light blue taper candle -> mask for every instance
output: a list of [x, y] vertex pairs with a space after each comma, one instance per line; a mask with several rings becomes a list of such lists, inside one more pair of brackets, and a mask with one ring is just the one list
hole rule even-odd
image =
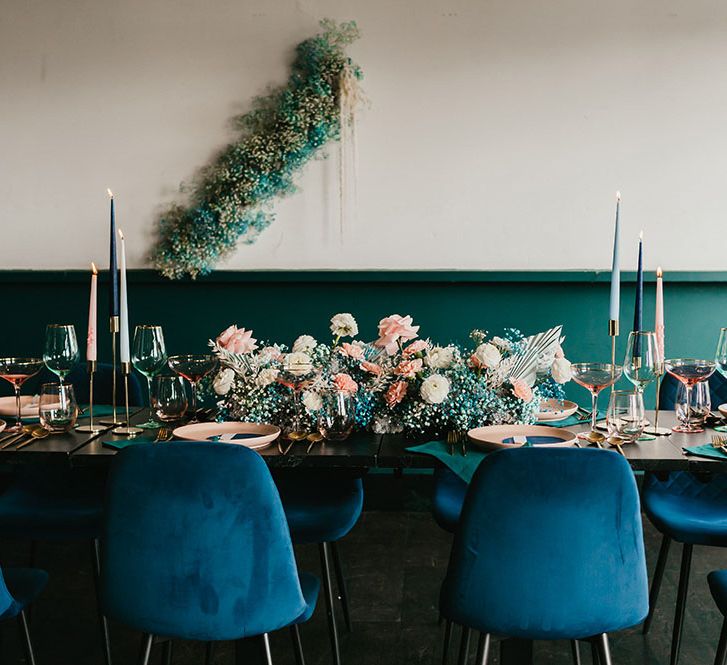
[[620, 205], [621, 197], [620, 192], [616, 192], [616, 210], [613, 253], [611, 281], [610, 302], [609, 319], [615, 321], [619, 321], [620, 299]]

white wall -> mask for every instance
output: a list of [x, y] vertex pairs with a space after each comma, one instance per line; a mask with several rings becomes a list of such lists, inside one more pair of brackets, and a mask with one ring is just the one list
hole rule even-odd
[[119, 223], [128, 239], [131, 267], [143, 267], [158, 211], [176, 196], [178, 186], [230, 138], [229, 118], [248, 108], [251, 97], [286, 79], [294, 45], [316, 32], [319, 18], [357, 19], [364, 36], [350, 51], [365, 71], [365, 90], [372, 103], [359, 122], [358, 213], [342, 247], [337, 236], [337, 172], [334, 147], [329, 160], [312, 163], [300, 179], [301, 192], [277, 205], [278, 219], [253, 246], [242, 246], [226, 268], [456, 268], [469, 269], [604, 268], [610, 261], [614, 191], [623, 192], [624, 260], [634, 262], [637, 231], [646, 229], [646, 266], [670, 269], [725, 269], [724, 220], [727, 209], [727, 2], [709, 0], [1, 0], [0, 17], [0, 268], [78, 268], [106, 260], [107, 186], [116, 191]]

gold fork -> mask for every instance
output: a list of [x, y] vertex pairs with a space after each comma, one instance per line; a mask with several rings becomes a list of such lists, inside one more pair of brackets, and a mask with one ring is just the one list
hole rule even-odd
[[727, 437], [719, 435], [712, 435], [712, 447], [726, 454], [727, 454]]
[[165, 427], [160, 428], [154, 441], [155, 442], [163, 442], [168, 441], [171, 437], [171, 430]]
[[456, 432], [452, 431], [447, 431], [447, 439], [446, 441], [449, 447], [449, 454], [454, 456], [454, 444], [456, 441]]

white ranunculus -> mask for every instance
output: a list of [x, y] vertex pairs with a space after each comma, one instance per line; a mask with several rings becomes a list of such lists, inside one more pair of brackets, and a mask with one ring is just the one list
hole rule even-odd
[[275, 382], [279, 373], [279, 370], [274, 368], [265, 368], [260, 371], [255, 381], [258, 386], [263, 388], [268, 386]]
[[349, 313], [340, 313], [332, 316], [330, 330], [335, 337], [354, 337], [359, 333], [358, 325], [354, 317]]
[[496, 336], [492, 338], [491, 343], [503, 351], [508, 352], [512, 350], [512, 343], [511, 341], [501, 337]]
[[446, 369], [450, 368], [454, 361], [454, 349], [451, 347], [445, 347], [435, 346], [427, 353], [426, 362], [428, 366], [434, 369]]
[[218, 373], [213, 382], [213, 388], [216, 394], [221, 395], [226, 395], [230, 390], [234, 381], [235, 372], [229, 368], [225, 368]]
[[308, 354], [303, 352], [294, 352], [286, 355], [284, 362], [285, 369], [294, 376], [298, 377], [303, 376], [311, 372], [313, 368], [312, 360]]
[[305, 334], [298, 337], [294, 342], [292, 346], [292, 351], [295, 352], [308, 353], [314, 350], [317, 344], [316, 339], [310, 335]]
[[501, 353], [495, 345], [491, 343], [485, 343], [478, 346], [474, 352], [474, 356], [481, 367], [491, 369], [497, 367], [501, 360]]
[[305, 407], [308, 411], [319, 411], [322, 407], [322, 400], [318, 392], [312, 391], [305, 391], [302, 396], [302, 402]]
[[440, 404], [446, 399], [450, 390], [450, 384], [447, 378], [438, 374], [433, 374], [425, 379], [422, 383], [420, 390], [420, 394], [423, 400], [430, 404]]
[[572, 378], [571, 362], [564, 357], [557, 357], [554, 361], [551, 367], [551, 375], [556, 382], [560, 384], [568, 383]]

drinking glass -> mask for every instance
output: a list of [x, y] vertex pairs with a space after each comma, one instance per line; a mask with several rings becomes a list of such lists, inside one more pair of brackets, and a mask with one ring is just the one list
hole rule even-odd
[[668, 359], [664, 361], [664, 367], [667, 372], [673, 376], [683, 384], [685, 389], [686, 419], [688, 424], [684, 425], [678, 425], [672, 430], [682, 432], [697, 432], [701, 431], [699, 428], [691, 429], [689, 423], [691, 419], [690, 414], [692, 399], [691, 395], [693, 386], [703, 381], [707, 381], [714, 372], [717, 366], [716, 362], [708, 360], [689, 358], [679, 358], [677, 359]]
[[591, 431], [587, 434], [579, 434], [579, 438], [598, 444], [606, 438], [596, 430], [596, 425], [598, 413], [597, 409], [598, 395], [605, 388], [612, 385], [621, 377], [623, 367], [606, 363], [573, 363], [572, 367], [573, 379], [580, 385], [588, 389], [591, 394], [592, 400]]
[[137, 426], [147, 429], [155, 429], [160, 427], [160, 423], [153, 419], [153, 411], [151, 403], [152, 385], [152, 379], [166, 366], [167, 358], [162, 328], [157, 325], [137, 325], [134, 333], [133, 348], [131, 358], [134, 368], [146, 378], [149, 398], [149, 420]]
[[5, 431], [9, 433], [18, 433], [22, 431], [21, 410], [21, 398], [20, 400], [21, 387], [25, 381], [39, 372], [43, 365], [43, 360], [38, 358], [2, 358], [0, 361], [0, 377], [8, 381], [13, 385], [16, 401], [16, 424]]
[[47, 367], [59, 377], [59, 382], [63, 385], [65, 377], [79, 361], [79, 349], [74, 325], [64, 324], [49, 324], [46, 329], [45, 345], [43, 359]]
[[613, 390], [610, 396], [607, 412], [607, 429], [610, 437], [616, 438], [628, 443], [636, 441], [642, 434], [646, 425], [643, 395], [641, 391], [629, 391]]
[[41, 387], [39, 407], [40, 424], [51, 433], [64, 433], [70, 431], [75, 425], [79, 411], [72, 384], [48, 383]]
[[349, 391], [331, 390], [325, 390], [320, 393], [322, 405], [318, 413], [318, 432], [328, 441], [341, 441], [347, 439], [351, 433], [354, 425], [356, 402], [355, 398]]
[[716, 368], [723, 376], [727, 377], [727, 327], [721, 327], [715, 355]]
[[160, 421], [165, 422], [170, 422], [181, 420], [187, 411], [188, 406], [188, 402], [183, 380], [180, 376], [170, 376], [156, 376], [153, 381], [150, 403]]
[[675, 431], [693, 433], [703, 432], [706, 420], [711, 411], [711, 399], [708, 381], [703, 381], [694, 385], [691, 390], [689, 408], [687, 408], [687, 390], [684, 384], [679, 385], [675, 401], [675, 414], [679, 424], [674, 429]]
[[634, 331], [629, 334], [623, 368], [623, 372], [626, 377], [635, 387], [637, 391], [642, 393], [647, 385], [656, 379], [659, 363], [659, 357], [655, 332]]
[[197, 411], [197, 388], [199, 381], [211, 372], [217, 366], [217, 357], [207, 354], [205, 355], [176, 355], [168, 358], [168, 365], [175, 373], [188, 380], [191, 386], [192, 392], [191, 408], [192, 412], [192, 420], [189, 422], [198, 422], [196, 415]]

